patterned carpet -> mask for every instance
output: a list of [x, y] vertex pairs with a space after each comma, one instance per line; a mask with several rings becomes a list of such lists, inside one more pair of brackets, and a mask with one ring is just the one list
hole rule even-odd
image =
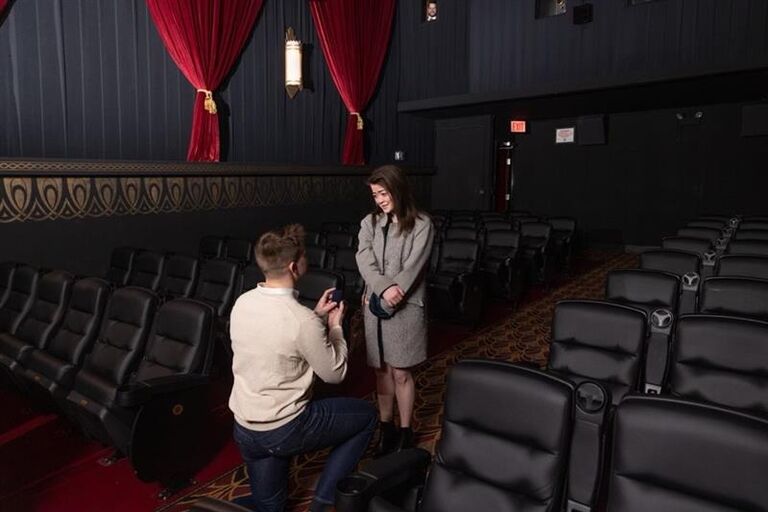
[[[595, 252], [589, 252], [584, 255], [588, 271], [568, 281], [537, 300], [523, 303], [522, 307], [500, 321], [479, 330], [449, 349], [431, 358], [415, 371], [417, 393], [414, 428], [418, 433], [418, 445], [433, 453], [440, 431], [446, 372], [459, 360], [467, 358], [487, 358], [511, 361], [529, 361], [543, 366], [547, 359], [550, 326], [555, 303], [559, 300], [569, 298], [603, 298], [605, 277], [608, 271], [618, 268], [635, 268], [638, 260], [635, 255]], [[328, 451], [323, 451], [297, 457], [291, 470], [289, 486], [290, 501], [287, 510], [291, 512], [305, 512], [313, 495], [314, 484], [322, 469]], [[189, 505], [202, 496], [210, 496], [226, 500], [249, 494], [247, 477], [244, 466], [240, 466], [157, 511], [180, 512], [188, 509]], [[365, 397], [373, 401], [373, 393]]]

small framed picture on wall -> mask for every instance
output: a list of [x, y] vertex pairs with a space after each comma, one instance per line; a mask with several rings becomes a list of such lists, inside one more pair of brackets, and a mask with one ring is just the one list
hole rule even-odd
[[433, 0], [426, 0], [425, 5], [425, 15], [424, 20], [427, 22], [432, 22], [437, 21], [438, 17], [438, 5], [437, 1]]

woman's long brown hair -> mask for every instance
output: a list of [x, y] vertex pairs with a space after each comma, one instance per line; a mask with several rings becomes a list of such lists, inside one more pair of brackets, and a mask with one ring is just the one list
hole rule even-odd
[[[420, 217], [420, 213], [416, 206], [414, 197], [408, 180], [404, 171], [398, 167], [393, 165], [386, 165], [376, 168], [367, 181], [368, 185], [375, 184], [381, 186], [388, 191], [394, 202], [394, 212], [397, 217], [399, 229], [401, 233], [408, 233], [412, 231], [415, 224], [416, 218]], [[376, 223], [378, 215], [383, 213], [379, 207], [374, 204], [373, 217], [374, 224]]]

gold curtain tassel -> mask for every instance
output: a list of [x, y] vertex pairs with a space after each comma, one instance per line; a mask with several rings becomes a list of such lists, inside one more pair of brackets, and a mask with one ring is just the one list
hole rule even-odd
[[357, 130], [363, 130], [364, 128], [364, 121], [362, 116], [357, 112], [350, 112], [350, 115], [353, 115], [357, 117]]
[[212, 91], [205, 89], [197, 89], [197, 92], [205, 94], [204, 107], [206, 111], [213, 115], [217, 113], [217, 107], [212, 95]]

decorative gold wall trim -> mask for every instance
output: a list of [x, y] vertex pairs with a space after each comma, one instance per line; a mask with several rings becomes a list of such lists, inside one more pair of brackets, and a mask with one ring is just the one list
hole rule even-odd
[[[335, 175], [190, 175], [78, 176], [8, 175], [0, 176], [0, 224], [5, 223], [166, 213], [221, 209], [328, 203], [340, 203], [359, 200], [366, 193], [362, 171], [345, 176]], [[413, 182], [420, 197], [429, 197], [429, 175], [413, 175]]]

